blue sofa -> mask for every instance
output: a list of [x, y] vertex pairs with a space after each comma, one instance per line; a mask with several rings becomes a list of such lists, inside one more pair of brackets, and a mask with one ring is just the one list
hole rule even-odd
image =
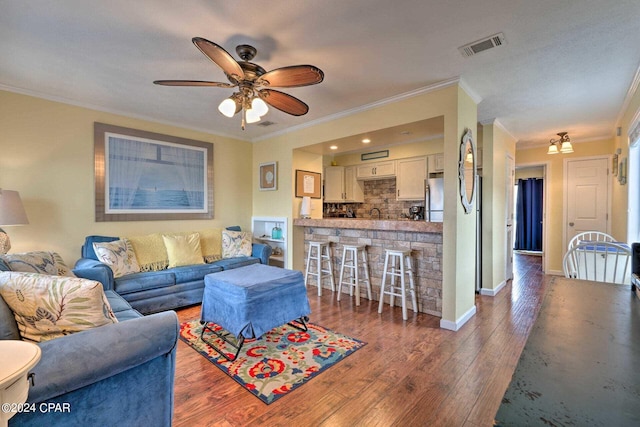
[[[36, 413], [18, 413], [9, 420], [9, 427], [30, 426], [104, 426], [129, 425], [170, 426], [172, 421], [176, 347], [179, 331], [179, 323], [175, 312], [168, 311], [143, 317], [113, 290], [106, 290], [106, 294], [119, 323], [91, 329], [38, 344], [42, 352], [40, 361], [33, 369], [35, 385], [30, 388], [27, 402], [36, 404]], [[20, 339], [18, 327], [12, 312], [0, 296], [0, 340]], [[38, 410], [41, 403], [69, 403], [70, 412], [48, 412]], [[0, 263], [0, 269], [7, 269], [5, 264]], [[75, 270], [76, 275], [81, 276], [83, 272]]]
[[[253, 243], [252, 250], [252, 256], [222, 259], [209, 264], [175, 267], [164, 270], [133, 273], [114, 279], [112, 271], [109, 267], [99, 262], [93, 248], [93, 242], [106, 242], [118, 240], [120, 237], [100, 236], [87, 236], [81, 252], [82, 258], [77, 261], [74, 270], [81, 271], [82, 276], [101, 282], [105, 290], [113, 290], [130, 303], [133, 308], [144, 314], [154, 313], [186, 306], [201, 303], [204, 290], [204, 278], [207, 274], [236, 268], [256, 263], [267, 264], [272, 251], [269, 245], [257, 243]], [[240, 232], [240, 227], [234, 226], [226, 229]]]

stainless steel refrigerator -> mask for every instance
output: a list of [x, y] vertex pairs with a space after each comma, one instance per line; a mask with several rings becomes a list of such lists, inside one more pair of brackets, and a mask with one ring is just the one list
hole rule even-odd
[[443, 178], [428, 178], [425, 193], [425, 220], [429, 222], [443, 222], [444, 197], [444, 183]]

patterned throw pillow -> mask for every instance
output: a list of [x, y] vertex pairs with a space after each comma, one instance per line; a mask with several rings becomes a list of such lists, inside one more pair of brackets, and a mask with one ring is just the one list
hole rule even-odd
[[252, 236], [250, 232], [243, 232], [227, 230], [222, 230], [222, 258], [229, 258], [243, 256], [251, 256], [252, 250]]
[[52, 275], [61, 276], [76, 277], [66, 265], [58, 253], [46, 251], [33, 251], [31, 252], [7, 254], [0, 256], [12, 271], [21, 272], [29, 272]]
[[197, 232], [192, 234], [184, 235], [164, 235], [163, 237], [169, 260], [169, 268], [180, 266], [200, 264], [204, 264], [201, 248], [200, 240], [200, 236]]
[[117, 278], [128, 274], [140, 272], [140, 267], [137, 261], [133, 248], [128, 239], [124, 239], [108, 242], [94, 242], [93, 247], [99, 261], [109, 266], [112, 270], [115, 278]]
[[16, 272], [0, 272], [0, 294], [14, 314], [22, 339], [38, 342], [49, 340], [92, 328], [117, 322], [105, 295], [101, 283], [80, 278]]

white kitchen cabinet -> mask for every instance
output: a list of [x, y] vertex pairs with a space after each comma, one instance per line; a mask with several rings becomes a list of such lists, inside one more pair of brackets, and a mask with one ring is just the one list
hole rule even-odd
[[396, 181], [396, 200], [424, 200], [425, 196], [425, 181], [427, 178], [427, 157], [418, 157], [414, 158], [401, 159], [396, 161], [397, 174]]
[[356, 178], [360, 180], [390, 178], [395, 177], [396, 173], [396, 166], [395, 161], [386, 161], [384, 162], [370, 163], [365, 165], [361, 165], [357, 166]]
[[324, 187], [324, 203], [331, 203], [364, 202], [364, 197], [363, 184], [356, 179], [355, 167], [332, 166], [325, 168]]
[[428, 172], [433, 173], [444, 172], [444, 153], [436, 153], [438, 154], [428, 155]]
[[362, 181], [358, 181], [356, 177], [356, 169], [354, 166], [345, 167], [344, 173], [345, 191], [345, 202], [355, 202], [360, 203], [364, 202], [364, 186]]
[[[272, 254], [269, 259], [269, 265], [280, 267], [287, 268], [287, 217], [252, 217], [252, 233], [255, 241], [269, 245], [272, 249]], [[273, 232], [276, 227], [280, 230]]]

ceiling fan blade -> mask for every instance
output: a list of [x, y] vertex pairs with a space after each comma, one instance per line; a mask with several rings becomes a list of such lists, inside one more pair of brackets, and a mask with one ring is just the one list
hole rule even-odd
[[227, 75], [238, 81], [242, 80], [244, 77], [244, 72], [236, 60], [222, 47], [210, 41], [200, 37], [194, 37], [192, 41], [198, 49], [222, 69]]
[[301, 116], [307, 113], [309, 109], [308, 105], [295, 97], [279, 91], [268, 89], [263, 89], [257, 92], [260, 98], [273, 107], [286, 113], [296, 116]]
[[318, 68], [312, 65], [297, 65], [295, 66], [289, 66], [275, 69], [266, 73], [259, 78], [257, 82], [258, 85], [273, 87], [295, 87], [306, 86], [321, 83], [324, 78], [324, 73]]
[[159, 85], [170, 86], [189, 86], [206, 87], [210, 87], [231, 88], [237, 86], [229, 83], [217, 82], [205, 81], [183, 80], [157, 80], [152, 83]]

